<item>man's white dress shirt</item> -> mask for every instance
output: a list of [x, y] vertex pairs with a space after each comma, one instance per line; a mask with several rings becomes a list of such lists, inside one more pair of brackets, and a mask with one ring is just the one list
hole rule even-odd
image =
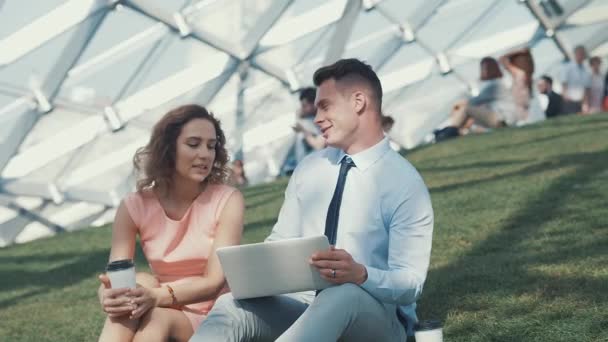
[[[408, 319], [410, 330], [416, 320], [415, 302], [421, 293], [429, 265], [433, 227], [433, 212], [429, 192], [420, 175], [412, 165], [390, 147], [389, 140], [385, 137], [382, 141], [364, 151], [351, 155], [355, 165], [349, 172], [346, 179], [338, 223], [336, 247], [348, 251], [355, 261], [365, 265], [369, 278], [360, 286], [385, 305], [398, 306]], [[346, 154], [338, 149], [330, 147], [311, 154], [300, 163], [291, 178], [285, 193], [285, 199], [277, 221], [267, 241], [319, 235], [324, 235], [327, 211], [336, 185], [341, 160]]]

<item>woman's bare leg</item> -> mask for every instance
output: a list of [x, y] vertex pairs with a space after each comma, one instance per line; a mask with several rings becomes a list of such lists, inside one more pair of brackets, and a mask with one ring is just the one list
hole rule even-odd
[[452, 110], [450, 114], [451, 122], [451, 126], [461, 128], [465, 123], [468, 117], [466, 112], [468, 104], [466, 100], [459, 100], [453, 105]]
[[189, 319], [182, 311], [174, 309], [156, 307], [147, 312], [142, 318], [138, 329], [135, 334], [133, 341], [136, 342], [159, 341], [167, 341], [170, 339], [173, 341], [184, 342], [188, 341], [194, 332]]

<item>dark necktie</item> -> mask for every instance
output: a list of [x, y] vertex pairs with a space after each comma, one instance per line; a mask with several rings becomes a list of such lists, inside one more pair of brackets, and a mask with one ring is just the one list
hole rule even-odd
[[340, 209], [345, 182], [348, 171], [355, 165], [353, 161], [349, 156], [345, 156], [342, 160], [338, 178], [334, 193], [329, 206], [326, 219], [325, 234], [328, 238], [330, 244], [334, 246], [336, 242], [337, 228]]

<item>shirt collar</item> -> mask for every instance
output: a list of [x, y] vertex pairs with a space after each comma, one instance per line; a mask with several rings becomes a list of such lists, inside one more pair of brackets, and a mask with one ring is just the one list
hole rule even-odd
[[[372, 165], [382, 157], [386, 152], [390, 150], [389, 138], [385, 136], [382, 140], [375, 145], [367, 149], [352, 155], [349, 155], [352, 159], [357, 169], [364, 171]], [[336, 149], [335, 159], [333, 160], [335, 164], [339, 164], [343, 158], [347, 155], [344, 151], [340, 149]]]

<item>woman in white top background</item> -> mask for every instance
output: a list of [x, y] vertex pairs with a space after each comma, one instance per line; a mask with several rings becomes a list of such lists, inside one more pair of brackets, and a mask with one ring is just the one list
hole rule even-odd
[[603, 101], [604, 95], [604, 81], [603, 76], [601, 72], [601, 59], [596, 56], [590, 59], [589, 63], [591, 70], [591, 82], [589, 98], [589, 108], [588, 113], [592, 114], [602, 112]]

